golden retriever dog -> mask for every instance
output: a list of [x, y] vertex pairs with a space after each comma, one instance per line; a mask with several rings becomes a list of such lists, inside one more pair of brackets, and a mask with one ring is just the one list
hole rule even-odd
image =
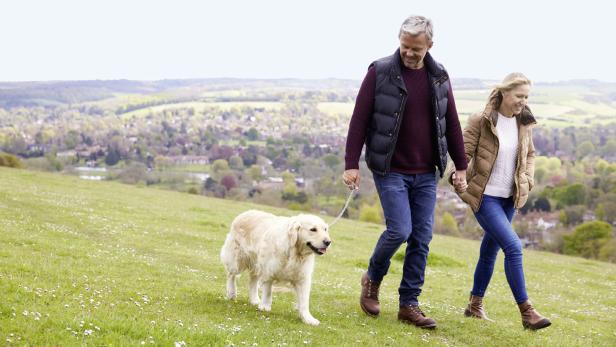
[[[303, 322], [312, 325], [318, 325], [320, 321], [313, 317], [309, 311], [309, 300], [315, 256], [324, 254], [331, 243], [327, 224], [320, 218], [314, 215], [302, 214], [291, 217], [283, 217], [256, 210], [249, 210], [237, 216], [233, 221], [220, 255], [227, 272], [227, 299], [236, 299], [236, 277], [244, 270], [248, 270], [250, 276], [249, 287], [249, 299], [251, 304], [258, 305], [258, 310], [271, 311], [273, 282], [287, 282], [291, 284], [297, 295], [296, 307]], [[259, 286], [261, 286], [261, 301], [258, 295]]]

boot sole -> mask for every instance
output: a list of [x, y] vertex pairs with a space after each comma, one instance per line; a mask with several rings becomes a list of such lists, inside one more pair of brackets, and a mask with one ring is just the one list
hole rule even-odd
[[[542, 322], [544, 323], [534, 326], [533, 326], [529, 323], [527, 323], [523, 322], [523, 325], [524, 329], [535, 330], [537, 330], [549, 327], [551, 324], [550, 320], [546, 322]], [[539, 323], [541, 323], [540, 321]]]
[[464, 316], [472, 318], [474, 318], [490, 322], [495, 322], [491, 319], [486, 317], [486, 318], [481, 317], [474, 314], [470, 311], [467, 308], [464, 313]]
[[374, 313], [372, 313], [366, 310], [363, 305], [362, 306], [360, 302], [360, 306], [363, 312], [367, 315], [374, 318], [378, 317], [378, 316], [380, 312]]
[[431, 330], [436, 328], [437, 326], [437, 324], [435, 323], [422, 326], [417, 325], [410, 321], [402, 319], [399, 318], [398, 321], [408, 325], [410, 325], [423, 329], [429, 329]]

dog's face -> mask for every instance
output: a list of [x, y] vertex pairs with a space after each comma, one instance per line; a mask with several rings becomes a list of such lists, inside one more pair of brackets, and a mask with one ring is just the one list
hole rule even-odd
[[296, 235], [292, 235], [295, 239], [298, 246], [309, 249], [311, 251], [319, 255], [325, 254], [329, 246], [332, 242], [328, 232], [328, 224], [326, 223], [320, 218], [314, 215], [300, 214], [300, 215], [293, 217], [292, 229], [291, 233]]

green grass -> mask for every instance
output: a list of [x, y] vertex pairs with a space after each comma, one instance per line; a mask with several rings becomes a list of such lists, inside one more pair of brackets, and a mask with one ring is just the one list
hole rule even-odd
[[333, 249], [317, 261], [311, 298], [311, 312], [322, 324], [316, 328], [302, 324], [293, 308], [294, 296], [286, 290], [275, 291], [272, 312], [263, 314], [248, 304], [245, 275], [239, 282], [239, 298], [232, 303], [224, 299], [225, 274], [218, 253], [233, 217], [244, 210], [255, 207], [286, 215], [294, 212], [261, 206], [107, 182], [92, 182], [66, 176], [0, 168], [0, 339], [7, 345], [63, 346], [74, 345], [173, 345], [182, 341], [191, 346], [220, 345], [383, 345], [395, 346], [424, 344], [447, 346], [496, 346], [511, 345], [556, 346], [607, 346], [616, 344], [616, 265], [548, 253], [525, 251], [525, 267], [528, 290], [538, 309], [553, 321], [553, 327], [537, 332], [524, 331], [505, 278], [500, 255], [485, 303], [494, 324], [463, 317], [479, 246], [478, 242], [435, 235], [433, 240], [421, 303], [426, 312], [440, 323], [436, 331], [423, 331], [397, 322], [397, 287], [401, 274], [401, 255], [395, 256], [381, 291], [382, 313], [378, 319], [366, 317], [358, 307], [359, 279], [383, 226], [344, 220], [332, 227]]
[[352, 114], [355, 104], [346, 102], [321, 102], [316, 106], [320, 111], [329, 115], [336, 115], [341, 114], [345, 116], [349, 116]]
[[193, 172], [198, 173], [209, 172], [211, 167], [211, 165], [207, 164], [187, 164], [185, 165], [173, 165], [168, 168], [174, 171], [185, 172]]
[[122, 114], [122, 117], [127, 118], [134, 116], [143, 117], [151, 113], [161, 112], [167, 110], [174, 110], [188, 108], [193, 108], [199, 112], [203, 112], [208, 109], [217, 108], [223, 110], [230, 110], [237, 107], [238, 109], [246, 107], [251, 108], [261, 108], [271, 110], [278, 110], [282, 108], [283, 104], [279, 102], [242, 101], [236, 102], [202, 102], [194, 101], [190, 102], [170, 103], [148, 107], [128, 112]]

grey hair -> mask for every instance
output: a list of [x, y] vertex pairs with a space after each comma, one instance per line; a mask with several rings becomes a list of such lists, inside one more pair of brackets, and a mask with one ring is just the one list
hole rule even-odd
[[399, 38], [405, 33], [415, 36], [425, 32], [428, 41], [431, 42], [433, 35], [433, 27], [432, 20], [423, 16], [413, 15], [407, 18], [401, 25], [399, 33]]

